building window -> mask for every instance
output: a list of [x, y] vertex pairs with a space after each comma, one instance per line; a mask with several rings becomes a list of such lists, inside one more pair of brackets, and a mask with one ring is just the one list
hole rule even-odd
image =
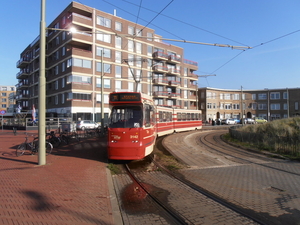
[[118, 31], [122, 31], [122, 23], [118, 22], [115, 22], [115, 29]]
[[72, 93], [68, 93], [68, 99], [81, 100], [85, 100], [90, 101], [91, 99], [91, 94], [79, 93], [74, 93], [70, 92]]
[[267, 98], [267, 94], [265, 93], [261, 93], [259, 94], [258, 95], [258, 100], [266, 100]]
[[152, 46], [148, 45], [147, 48], [147, 54], [148, 56], [152, 56], [153, 52], [153, 50]]
[[97, 17], [97, 24], [105, 27], [111, 28], [111, 20], [104, 17], [98, 16]]
[[147, 40], [149, 41], [153, 41], [153, 34], [151, 33], [147, 33]]
[[142, 44], [138, 42], [136, 42], [136, 53], [137, 53], [141, 54], [142, 52]]
[[61, 85], [63, 89], [65, 86], [65, 78], [62, 78]]
[[224, 99], [226, 100], [230, 100], [231, 98], [231, 94], [224, 94]]
[[280, 110], [280, 104], [278, 103], [276, 104], [271, 104], [270, 107], [271, 110]]
[[252, 100], [256, 100], [256, 94], [252, 94]]
[[58, 65], [56, 66], [55, 67], [55, 75], [58, 75], [59, 71], [59, 69]]
[[211, 109], [212, 107], [212, 103], [207, 103], [207, 109]]
[[224, 98], [224, 94], [222, 93], [220, 93], [220, 99], [223, 100]]
[[102, 41], [107, 43], [111, 43], [111, 35], [106, 33], [101, 32], [97, 32], [96, 37], [97, 40]]
[[132, 82], [128, 82], [128, 90], [132, 92], [134, 91], [134, 83]]
[[271, 100], [276, 99], [280, 99], [280, 92], [271, 92], [270, 95], [270, 99], [273, 99]]
[[58, 80], [56, 80], [55, 83], [55, 90], [59, 89], [58, 88]]
[[56, 95], [55, 98], [55, 105], [58, 105], [58, 95]]
[[103, 57], [110, 58], [111, 58], [111, 50], [107, 48], [99, 47], [97, 47], [96, 50], [96, 54], [97, 56], [101, 56], [101, 50], [103, 53]]
[[2, 108], [7, 108], [7, 105], [6, 104], [2, 104]]
[[267, 104], [258, 104], [258, 110], [267, 110]]
[[91, 77], [84, 76], [74, 75], [70, 75], [72, 76], [68, 76], [67, 81], [69, 83], [78, 83], [87, 84], [91, 84]]
[[295, 110], [299, 110], [299, 103], [297, 102], [295, 102]]
[[134, 27], [128, 26], [128, 34], [133, 35], [134, 35]]
[[66, 38], [66, 32], [64, 30], [62, 33], [62, 40], [65, 40]]
[[287, 104], [288, 103], [284, 103], [283, 105], [283, 109], [286, 110], [288, 109]]
[[115, 51], [115, 62], [117, 63], [121, 63], [122, 55], [120, 51]]
[[229, 110], [232, 109], [232, 105], [230, 104], [225, 104], [224, 106], [225, 110]]
[[115, 88], [116, 92], [117, 90], [121, 90], [122, 88], [122, 82], [117, 80], [115, 82]]
[[257, 109], [257, 103], [252, 103], [252, 109], [255, 110]]
[[57, 36], [55, 40], [55, 44], [58, 45], [59, 45], [59, 36]]
[[135, 35], [138, 36], [142, 36], [142, 30], [137, 28], [136, 31]]
[[121, 78], [122, 76], [122, 67], [120, 66], [115, 66], [115, 77], [117, 78]]
[[64, 56], [66, 52], [66, 48], [64, 47], [62, 47], [62, 56]]
[[239, 109], [239, 107], [240, 109], [239, 104], [233, 104], [233, 109]]
[[74, 58], [73, 61], [74, 66], [86, 68], [90, 68], [92, 67], [91, 62], [91, 60], [87, 60], [83, 59]]
[[240, 98], [240, 94], [233, 94], [233, 100], [239, 100]]
[[65, 62], [62, 62], [62, 67], [61, 68], [63, 73], [65, 70]]
[[122, 47], [122, 38], [117, 36], [115, 38], [115, 46], [117, 49], [121, 49]]
[[[103, 72], [106, 73], [111, 73], [111, 65], [106, 63], [104, 63], [103, 67], [104, 65], [104, 71]], [[102, 72], [102, 67], [102, 63], [101, 62], [97, 62], [96, 65], [96, 71], [98, 72]]]
[[[104, 86], [102, 87], [104, 88], [108, 88], [108, 90], [111, 86], [111, 80], [109, 79], [103, 79]], [[96, 78], [96, 87], [100, 88], [101, 86], [101, 78]]]
[[61, 98], [61, 103], [64, 104], [65, 102], [65, 97], [64, 93], [62, 93]]
[[288, 99], [288, 93], [287, 92], [283, 92], [283, 99]]
[[67, 60], [67, 68], [71, 67], [72, 65], [72, 59], [73, 58]]
[[128, 51], [133, 52], [134, 50], [134, 41], [132, 40], [128, 40]]

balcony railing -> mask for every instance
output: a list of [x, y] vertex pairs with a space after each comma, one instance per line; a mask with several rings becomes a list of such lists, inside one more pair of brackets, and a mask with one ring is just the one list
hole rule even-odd
[[168, 56], [169, 57], [167, 53], [159, 51], [155, 51], [157, 52], [154, 52], [153, 57], [158, 58], [159, 58], [163, 59], [168, 60]]
[[30, 72], [30, 70], [28, 69], [23, 69], [25, 70], [21, 70], [20, 72], [16, 74], [16, 78], [19, 79], [23, 76], [28, 76]]
[[168, 80], [168, 85], [175, 86], [177, 86], [181, 83], [178, 81], [172, 80]]
[[169, 55], [168, 57], [169, 61], [177, 63], [180, 63], [181, 61], [181, 57], [174, 55]]
[[31, 60], [30, 57], [24, 57], [19, 60], [18, 61], [16, 64], [17, 69], [18, 68], [26, 65], [29, 63], [30, 63]]
[[168, 73], [175, 74], [180, 74], [180, 69], [172, 68], [168, 68]]
[[156, 71], [160, 71], [164, 72], [168, 71], [168, 68], [160, 65], [155, 65], [157, 66], [153, 66], [153, 70]]
[[196, 66], [198, 66], [198, 63], [197, 62], [186, 59], [183, 60], [184, 63]]

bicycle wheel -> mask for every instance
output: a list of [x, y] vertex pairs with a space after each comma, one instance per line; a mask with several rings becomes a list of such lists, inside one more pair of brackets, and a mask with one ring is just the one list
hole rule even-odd
[[51, 143], [50, 142], [46, 142], [46, 155], [47, 155], [51, 154], [53, 147]]
[[68, 138], [64, 135], [61, 136], [61, 141], [66, 144], [69, 144], [69, 142]]
[[50, 142], [54, 148], [60, 147], [58, 146], [62, 143], [61, 142], [60, 138], [56, 137], [51, 137], [53, 138], [49, 139]]
[[23, 143], [19, 145], [16, 150], [16, 156], [22, 156], [24, 153], [26, 149], [26, 145], [27, 144]]

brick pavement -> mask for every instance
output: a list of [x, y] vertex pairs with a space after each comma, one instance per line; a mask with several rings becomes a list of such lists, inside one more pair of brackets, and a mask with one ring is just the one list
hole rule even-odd
[[118, 207], [115, 203], [115, 198], [110, 190], [112, 183], [110, 173], [106, 167], [106, 153], [105, 140], [93, 139], [83, 140], [79, 143], [73, 143], [53, 151], [53, 155], [48, 155], [46, 165], [42, 166], [38, 166], [38, 156], [27, 153], [20, 157], [16, 157], [15, 152], [15, 148], [23, 141], [25, 135], [23, 131], [18, 131], [15, 137], [11, 131], [3, 130], [0, 135], [0, 224], [4, 225], [17, 224], [43, 224], [47, 225], [58, 224], [120, 224], [120, 218], [118, 215]]

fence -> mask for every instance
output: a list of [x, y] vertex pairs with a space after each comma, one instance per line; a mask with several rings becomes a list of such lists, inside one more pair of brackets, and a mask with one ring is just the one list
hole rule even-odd
[[256, 133], [242, 131], [237, 128], [239, 127], [230, 127], [229, 129], [229, 133], [231, 137], [242, 142], [245, 142], [250, 144], [262, 150], [266, 150], [280, 154], [288, 155], [297, 157], [300, 156], [300, 137], [298, 136], [288, 137], [280, 136], [265, 134], [264, 135]]
[[[34, 122], [29, 118], [5, 118], [1, 123], [5, 129], [11, 129], [15, 128], [25, 130], [32, 130], [37, 129], [38, 125], [38, 120]], [[46, 118], [45, 125], [50, 128], [57, 127], [57, 128], [62, 126], [61, 125], [66, 123], [70, 123], [72, 122], [71, 118], [54, 118], [50, 117], [52, 118]]]

